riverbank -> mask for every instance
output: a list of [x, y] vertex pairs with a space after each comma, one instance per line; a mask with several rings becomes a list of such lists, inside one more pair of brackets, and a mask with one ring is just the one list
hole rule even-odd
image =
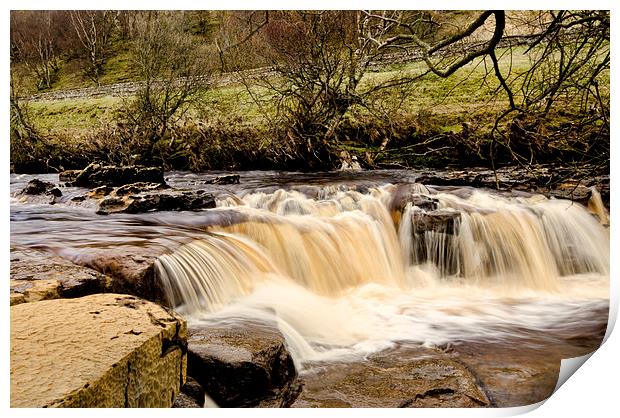
[[[117, 94], [99, 95], [108, 87], [115, 91], [114, 85], [82, 91], [76, 96], [57, 91], [51, 97], [21, 102], [26, 118], [37, 134], [11, 137], [11, 162], [16, 173], [58, 172], [67, 169], [79, 169], [94, 161], [115, 164], [140, 164], [161, 166], [165, 170], [233, 170], [237, 171], [258, 170], [319, 171], [337, 169], [353, 160], [366, 169], [397, 168], [494, 166], [541, 164], [580, 165], [590, 162], [608, 171], [609, 133], [596, 108], [585, 112], [578, 103], [559, 97], [550, 111], [541, 113], [531, 110], [518, 116], [510, 115], [500, 123], [501, 137], [493, 130], [498, 116], [507, 109], [508, 101], [498, 90], [498, 81], [487, 78], [484, 62], [475, 60], [448, 79], [427, 75], [405, 88], [389, 90], [373, 100], [373, 112], [364, 106], [352, 105], [339, 122], [333, 137], [325, 145], [316, 137], [312, 144], [293, 135], [291, 124], [279, 119], [276, 93], [256, 84], [247, 89], [245, 76], [232, 73], [202, 90], [170, 125], [164, 136], [152, 143], [136, 142], [132, 136], [134, 127], [126, 125], [126, 115], [135, 90], [120, 98]], [[424, 63], [415, 61], [387, 63], [365, 74], [362, 85], [367, 87], [399, 77], [415, 76], [424, 71]], [[505, 73], [524, 71], [530, 64], [524, 47], [516, 46], [511, 49], [499, 49], [500, 65]]]

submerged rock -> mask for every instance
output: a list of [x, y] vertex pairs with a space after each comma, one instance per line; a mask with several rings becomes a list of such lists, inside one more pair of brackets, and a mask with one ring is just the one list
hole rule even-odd
[[233, 175], [227, 175], [219, 176], [209, 180], [205, 181], [205, 184], [215, 184], [222, 185], [235, 184], [239, 184], [240, 182], [240, 176], [236, 174], [231, 174]]
[[72, 183], [73, 186], [84, 187], [93, 187], [105, 185], [112, 186], [120, 186], [137, 182], [164, 183], [163, 169], [157, 167], [133, 166], [107, 166], [97, 163], [91, 163], [77, 175], [75, 179]]
[[76, 299], [61, 299], [11, 306], [11, 352], [10, 359], [11, 407], [171, 407], [185, 379], [186, 365], [186, 325], [184, 320], [159, 306], [132, 296], [113, 294], [98, 294]]
[[29, 249], [15, 249], [11, 251], [10, 270], [10, 304], [13, 305], [21, 303], [60, 298], [73, 298], [106, 291], [109, 285], [107, 276], [89, 268], [77, 265], [61, 257], [44, 251]]
[[190, 329], [190, 335], [188, 339], [188, 374], [197, 380], [219, 407], [289, 407], [299, 394], [300, 388], [297, 378], [297, 373], [291, 356], [287, 349], [284, 338], [275, 324], [256, 323], [248, 321], [242, 324], [225, 324], [195, 329]]
[[608, 307], [601, 307], [589, 321], [578, 323], [568, 331], [562, 330], [552, 332], [529, 330], [527, 337], [515, 338], [506, 337], [500, 341], [463, 341], [450, 344], [446, 351], [448, 356], [462, 364], [476, 376], [477, 380], [485, 389], [494, 406], [501, 407], [512, 407], [530, 405], [541, 401], [552, 395], [557, 385], [562, 359], [578, 357], [591, 353], [600, 347], [607, 329]]
[[436, 350], [419, 347], [403, 347], [384, 351], [370, 356], [366, 360], [349, 363], [318, 363], [310, 365], [310, 369], [302, 375], [304, 387], [298, 399], [294, 402], [293, 407], [385, 407], [391, 408], [404, 407], [487, 407], [491, 404], [483, 389], [477, 385], [476, 378], [465, 367]]

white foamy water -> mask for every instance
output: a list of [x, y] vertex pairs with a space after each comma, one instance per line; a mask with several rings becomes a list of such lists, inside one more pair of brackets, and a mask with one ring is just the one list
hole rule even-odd
[[161, 257], [155, 265], [177, 310], [195, 324], [225, 320], [264, 319], [278, 322], [296, 361], [356, 359], [403, 341], [432, 345], [470, 339], [491, 340], [524, 335], [529, 331], [566, 330], [587, 326], [596, 312], [607, 308], [609, 272], [609, 232], [589, 210], [575, 203], [536, 196], [528, 198], [508, 198], [476, 190], [466, 198], [446, 193], [432, 194], [423, 186], [411, 188], [419, 198], [432, 197], [443, 215], [438, 218], [428, 218], [428, 211], [409, 202], [402, 211], [393, 209], [394, 186], [386, 186], [361, 193], [336, 187], [324, 187], [313, 199], [293, 190], [249, 194], [242, 198], [220, 200], [220, 211], [237, 211], [245, 215], [235, 224], [210, 228], [205, 238], [185, 245], [172, 254]]

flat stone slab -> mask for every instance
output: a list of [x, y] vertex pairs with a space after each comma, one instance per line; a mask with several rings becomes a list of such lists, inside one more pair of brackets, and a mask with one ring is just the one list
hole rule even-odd
[[109, 284], [105, 275], [87, 267], [77, 265], [68, 260], [48, 252], [32, 249], [12, 249], [10, 264], [10, 304], [13, 305], [21, 303], [60, 298], [69, 298], [104, 292]]
[[129, 295], [113, 294], [96, 294], [80, 298], [51, 300], [11, 306], [11, 356], [10, 361], [11, 407], [171, 407], [185, 380], [187, 359], [186, 354], [187, 330], [185, 320], [153, 303]]

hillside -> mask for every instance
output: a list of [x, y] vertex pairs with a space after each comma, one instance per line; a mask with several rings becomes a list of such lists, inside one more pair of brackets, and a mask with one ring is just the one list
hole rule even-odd
[[[198, 170], [215, 169], [333, 168], [354, 156], [367, 167], [481, 165], [515, 163], [560, 161], [568, 163], [594, 159], [604, 161], [609, 149], [605, 116], [598, 106], [609, 98], [609, 71], [604, 66], [597, 78], [598, 105], [591, 94], [582, 97], [578, 89], [568, 84], [552, 98], [554, 106], [540, 114], [540, 105], [529, 103], [533, 81], [552, 70], [532, 65], [544, 49], [544, 43], [532, 49], [527, 27], [518, 23], [529, 14], [508, 13], [503, 35], [495, 50], [499, 70], [513, 89], [514, 99], [531, 109], [504, 114], [512, 105], [494, 71], [488, 55], [469, 60], [448, 78], [429, 72], [421, 51], [398, 50], [372, 58], [352, 92], [333, 90], [345, 100], [353, 94], [360, 103], [351, 102], [343, 113], [329, 122], [315, 122], [321, 128], [335, 122], [334, 137], [324, 156], [316, 151], [316, 139], [293, 138], [295, 104], [281, 92], [295, 92], [286, 83], [297, 83], [270, 54], [294, 47], [269, 38], [270, 32], [232, 49], [226, 61], [216, 53], [229, 27], [241, 24], [229, 15], [207, 12], [163, 17], [174, 21], [180, 37], [167, 39], [180, 48], [178, 54], [168, 53], [167, 61], [174, 69], [176, 57], [197, 57], [193, 78], [202, 80], [198, 89], [172, 114], [164, 132], [147, 141], [135, 139], [151, 128], [131, 124], [147, 122], [136, 111], [144, 86], [144, 71], [136, 54], [139, 35], [116, 32], [99, 72], [98, 86], [84, 74], [84, 60], [76, 53], [61, 54], [51, 86], [37, 89], [25, 59], [12, 60], [12, 86], [19, 99], [24, 119], [36, 133], [36, 141], [12, 141], [12, 160], [19, 171], [56, 170], [81, 167], [96, 158], [118, 163], [136, 162], [161, 164], [166, 168]], [[444, 50], [438, 59], [448, 65], [488, 42], [493, 34], [492, 20], [487, 22], [471, 36]], [[476, 12], [435, 13], [455, 28], [464, 28]], [[155, 81], [172, 86], [188, 78], [181, 73], [161, 73]], [[602, 50], [593, 55], [575, 54], [584, 62], [600, 59], [603, 66], [608, 45], [603, 39]], [[303, 117], [318, 117], [332, 103], [325, 102]], [[333, 62], [338, 71], [347, 71], [347, 63], [336, 56]], [[325, 71], [311, 61], [302, 63], [314, 71]], [[430, 40], [442, 37], [440, 30], [426, 35]], [[497, 147], [497, 133], [501, 133], [503, 145]], [[543, 65], [553, 65], [554, 55]], [[177, 94], [171, 89], [162, 97]], [[304, 142], [315, 143], [304, 150]], [[517, 115], [519, 124], [510, 121]], [[226, 41], [235, 47], [235, 39]], [[588, 108], [596, 113], [583, 113]], [[168, 35], [178, 36], [172, 29]]]

